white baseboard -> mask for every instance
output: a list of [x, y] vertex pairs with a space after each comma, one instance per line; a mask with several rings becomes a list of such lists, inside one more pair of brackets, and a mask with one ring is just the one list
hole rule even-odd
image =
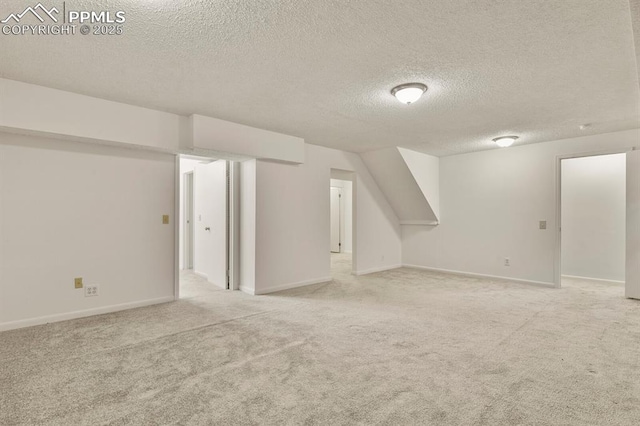
[[226, 284], [224, 285], [219, 284], [211, 281], [207, 280], [208, 283], [218, 288], [226, 290], [227, 289]]
[[239, 286], [239, 290], [247, 294], [254, 295], [255, 295], [255, 290], [254, 288], [241, 285]]
[[274, 286], [266, 289], [262, 289], [258, 291], [254, 291], [254, 294], [258, 295], [262, 295], [276, 292], [305, 286], [332, 281], [331, 277], [324, 277], [320, 278], [291, 283]]
[[570, 275], [562, 275], [562, 278], [577, 279], [581, 280], [594, 281], [606, 283], [619, 284], [625, 284], [625, 281], [614, 280], [595, 278], [578, 276]]
[[363, 275], [390, 270], [401, 268], [403, 265], [397, 264], [399, 265], [395, 265], [380, 267], [372, 268], [365, 270], [355, 271], [354, 274], [358, 276]]
[[438, 272], [446, 273], [455, 275], [459, 275], [473, 277], [484, 278], [497, 279], [503, 281], [509, 281], [544, 287], [549, 288], [556, 288], [555, 284], [551, 283], [531, 280], [492, 275], [475, 273], [453, 270], [429, 267], [417, 265], [407, 264], [402, 265], [408, 268]]
[[134, 302], [130, 302], [121, 304], [76, 311], [66, 313], [56, 314], [21, 320], [2, 323], [0, 323], [0, 331], [4, 331], [33, 326], [51, 323], [86, 317], [114, 312], [163, 303], [171, 302], [175, 300], [174, 295], [165, 297]]

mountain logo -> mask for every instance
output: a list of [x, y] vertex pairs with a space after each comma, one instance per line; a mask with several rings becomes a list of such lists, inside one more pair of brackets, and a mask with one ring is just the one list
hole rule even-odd
[[28, 6], [23, 12], [17, 14], [13, 13], [3, 20], [0, 23], [5, 24], [12, 20], [16, 21], [14, 23], [19, 23], [22, 18], [29, 13], [36, 17], [41, 23], [44, 23], [46, 17], [50, 18], [53, 22], [57, 23], [58, 21], [54, 14], [58, 14], [59, 12], [57, 8], [53, 7], [49, 10], [39, 3], [34, 7]]

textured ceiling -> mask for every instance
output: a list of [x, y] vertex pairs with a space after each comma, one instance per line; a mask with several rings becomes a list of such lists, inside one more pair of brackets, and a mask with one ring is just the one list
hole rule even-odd
[[640, 87], [640, 0], [630, 0], [630, 6], [632, 23], [635, 43], [636, 63], [638, 74], [638, 81]]
[[[66, 1], [67, 8], [125, 10], [127, 19], [122, 36], [0, 36], [0, 76], [103, 98], [187, 115], [197, 113], [305, 138], [310, 143], [359, 152], [394, 146], [403, 146], [440, 156], [495, 147], [488, 140], [502, 134], [518, 134], [522, 144], [639, 127], [639, 86], [629, 0], [417, 0], [307, 1], [294, 0], [234, 1], [154, 0]], [[410, 106], [400, 104], [388, 92], [394, 85], [414, 81], [423, 82], [431, 88], [423, 99]], [[25, 9], [25, 1], [3, 0], [0, 6], [0, 18]], [[44, 6], [62, 6], [62, 1], [43, 1]], [[585, 132], [578, 129], [582, 123], [593, 123]]]

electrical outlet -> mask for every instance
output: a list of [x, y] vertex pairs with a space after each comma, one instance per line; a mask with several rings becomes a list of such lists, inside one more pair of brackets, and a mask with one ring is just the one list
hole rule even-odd
[[98, 296], [99, 294], [99, 289], [98, 285], [87, 285], [85, 288], [85, 297], [91, 297]]
[[509, 267], [510, 265], [510, 260], [509, 258], [505, 258], [504, 261], [504, 266]]
[[74, 285], [76, 289], [84, 288], [83, 287], [83, 279], [80, 277], [74, 279]]

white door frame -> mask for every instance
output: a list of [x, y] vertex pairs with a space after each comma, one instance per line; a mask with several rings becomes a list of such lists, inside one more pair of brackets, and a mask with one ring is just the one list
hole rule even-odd
[[[336, 190], [338, 194], [338, 252], [333, 251], [333, 247], [330, 248], [331, 253], [342, 253], [342, 247], [343, 237], [342, 233], [343, 221], [343, 212], [344, 214], [343, 208], [342, 197], [343, 193], [342, 188], [330, 186], [330, 197], [332, 190]], [[333, 220], [331, 217], [330, 224], [330, 229], [333, 233]]]
[[183, 269], [193, 269], [194, 245], [194, 228], [193, 224], [194, 212], [193, 213], [194, 203], [193, 195], [194, 193], [194, 174], [193, 171], [184, 173], [183, 186], [184, 217], [183, 220]]
[[[358, 256], [358, 219], [358, 206], [357, 199], [359, 178], [357, 173], [352, 170], [348, 170], [333, 168], [331, 168], [328, 183], [329, 190], [331, 187], [331, 179], [350, 181], [352, 184], [352, 197], [351, 201], [352, 205], [351, 219], [351, 241], [352, 249], [351, 253], [352, 259], [352, 274], [357, 276], [358, 268], [357, 260]], [[330, 260], [331, 251], [330, 253], [329, 251], [327, 260]], [[330, 207], [329, 205], [328, 213], [330, 221]], [[328, 196], [330, 200], [330, 190]], [[334, 176], [334, 172], [338, 174]]]
[[[227, 185], [228, 233], [227, 249], [228, 275], [229, 289], [238, 291], [239, 275], [239, 216], [240, 212], [239, 195], [239, 169], [238, 164], [232, 161], [227, 161], [228, 178]], [[216, 160], [224, 160], [220, 158], [201, 156], [194, 156], [178, 154], [175, 156], [174, 199], [174, 234], [177, 236], [174, 239], [174, 299], [178, 301], [180, 293], [179, 279], [180, 275], [179, 261], [180, 253], [179, 247], [180, 235], [180, 206], [182, 189], [180, 186], [180, 178], [181, 174], [180, 165], [180, 158], [188, 158]]]
[[561, 190], [562, 180], [562, 160], [587, 157], [600, 156], [626, 153], [634, 150], [634, 147], [595, 151], [573, 154], [556, 155], [556, 201], [556, 217], [554, 266], [554, 284], [556, 288], [561, 288], [562, 276], [562, 259], [561, 246], [562, 242], [561, 235], [562, 213], [561, 208], [562, 194]]

